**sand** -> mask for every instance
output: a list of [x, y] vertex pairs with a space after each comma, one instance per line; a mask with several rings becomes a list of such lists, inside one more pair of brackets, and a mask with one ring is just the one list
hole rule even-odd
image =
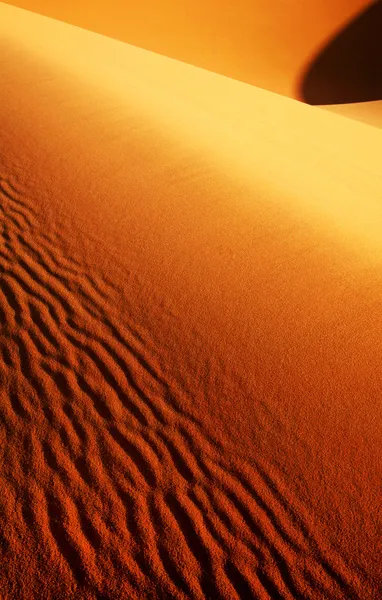
[[[372, 4], [372, 0], [237, 0], [161, 0], [141, 0], [134, 2], [123, 0], [14, 0], [9, 3], [152, 51], [282, 94], [301, 99], [301, 80], [314, 61], [336, 37], [342, 35], [343, 30]], [[362, 54], [363, 47], [357, 38], [357, 49]]]
[[375, 600], [381, 596], [381, 368], [382, 134], [380, 129], [132, 46], [0, 3], [1, 83], [0, 176], [1, 244], [0, 249], [0, 508], [0, 595], [2, 599], [290, 599]]
[[328, 105], [324, 107], [325, 109], [358, 121], [372, 125], [373, 127], [382, 128], [382, 101], [373, 101], [369, 102], [363, 102]]
[[378, 101], [382, 100], [382, 82], [381, 73], [382, 51], [382, 1], [378, 0], [370, 3], [365, 9], [358, 13], [338, 31], [320, 50], [308, 66], [301, 80], [301, 98], [310, 104], [319, 105], [343, 104]]

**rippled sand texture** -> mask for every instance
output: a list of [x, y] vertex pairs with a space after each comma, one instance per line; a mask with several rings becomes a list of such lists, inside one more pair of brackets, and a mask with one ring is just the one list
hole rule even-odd
[[0, 324], [0, 599], [254, 599], [374, 600], [382, 595], [380, 490], [381, 474], [381, 309], [381, 130], [0, 3]]

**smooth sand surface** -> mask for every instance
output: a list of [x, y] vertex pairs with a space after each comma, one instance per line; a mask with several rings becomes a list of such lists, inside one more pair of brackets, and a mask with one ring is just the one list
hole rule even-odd
[[140, 0], [136, 2], [121, 0], [13, 0], [10, 4], [79, 26], [150, 50], [281, 94], [301, 98], [301, 78], [318, 54], [361, 13], [373, 4], [373, 0], [267, 0], [161, 0]]
[[2, 599], [248, 599], [375, 600], [381, 597], [382, 291], [382, 130], [50, 19], [0, 4], [0, 185], [1, 235], [0, 258], [0, 595]]

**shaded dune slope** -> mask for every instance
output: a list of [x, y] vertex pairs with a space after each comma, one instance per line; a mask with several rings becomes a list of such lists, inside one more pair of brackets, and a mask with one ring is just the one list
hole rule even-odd
[[307, 69], [302, 79], [301, 88], [301, 95], [303, 100], [311, 104], [333, 104], [377, 101], [382, 99], [382, 41], [381, 37], [382, 23], [382, 2], [377, 0], [355, 18], [331, 40], [312, 62]]
[[382, 1], [377, 0], [358, 14], [323, 47], [306, 68], [301, 77], [300, 90], [297, 96], [309, 104], [320, 105], [338, 114], [381, 128], [382, 124], [382, 45], [380, 33], [382, 26]]
[[[1, 78], [4, 89], [0, 138], [0, 515], [0, 590], [5, 598], [75, 599], [294, 599], [373, 600], [380, 592], [377, 495], [381, 469], [376, 456], [381, 434], [376, 393], [380, 384], [380, 291], [378, 226], [371, 241], [361, 226], [382, 216], [371, 200], [359, 217], [360, 189], [377, 198], [380, 187], [379, 159], [370, 153], [365, 159], [350, 153], [345, 135], [382, 146], [379, 135], [347, 120], [208, 74], [45, 19], [7, 8], [3, 13]], [[325, 205], [326, 194], [343, 192], [343, 178], [352, 170], [354, 191], [344, 193], [356, 216], [348, 228], [337, 221], [343, 206]], [[317, 117], [320, 132], [336, 131], [331, 155], [305, 141], [304, 135]], [[209, 105], [210, 98], [241, 100], [241, 112], [221, 102]], [[104, 58], [110, 48], [122, 63], [97, 61], [94, 49]], [[321, 175], [334, 162], [338, 179]], [[292, 162], [308, 155], [307, 147], [316, 153], [305, 164]], [[118, 76], [115, 90], [106, 78], [115, 69]], [[204, 84], [215, 92], [204, 100]], [[308, 173], [296, 183], [302, 165]], [[255, 102], [259, 114], [250, 120]]]

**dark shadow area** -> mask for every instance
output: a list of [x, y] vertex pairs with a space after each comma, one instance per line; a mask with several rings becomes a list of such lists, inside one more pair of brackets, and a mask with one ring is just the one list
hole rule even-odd
[[304, 73], [299, 91], [299, 95], [303, 101], [314, 105], [351, 103], [378, 100], [382, 99], [382, 1], [378, 0], [350, 23], [343, 31], [338, 34], [312, 62]]

